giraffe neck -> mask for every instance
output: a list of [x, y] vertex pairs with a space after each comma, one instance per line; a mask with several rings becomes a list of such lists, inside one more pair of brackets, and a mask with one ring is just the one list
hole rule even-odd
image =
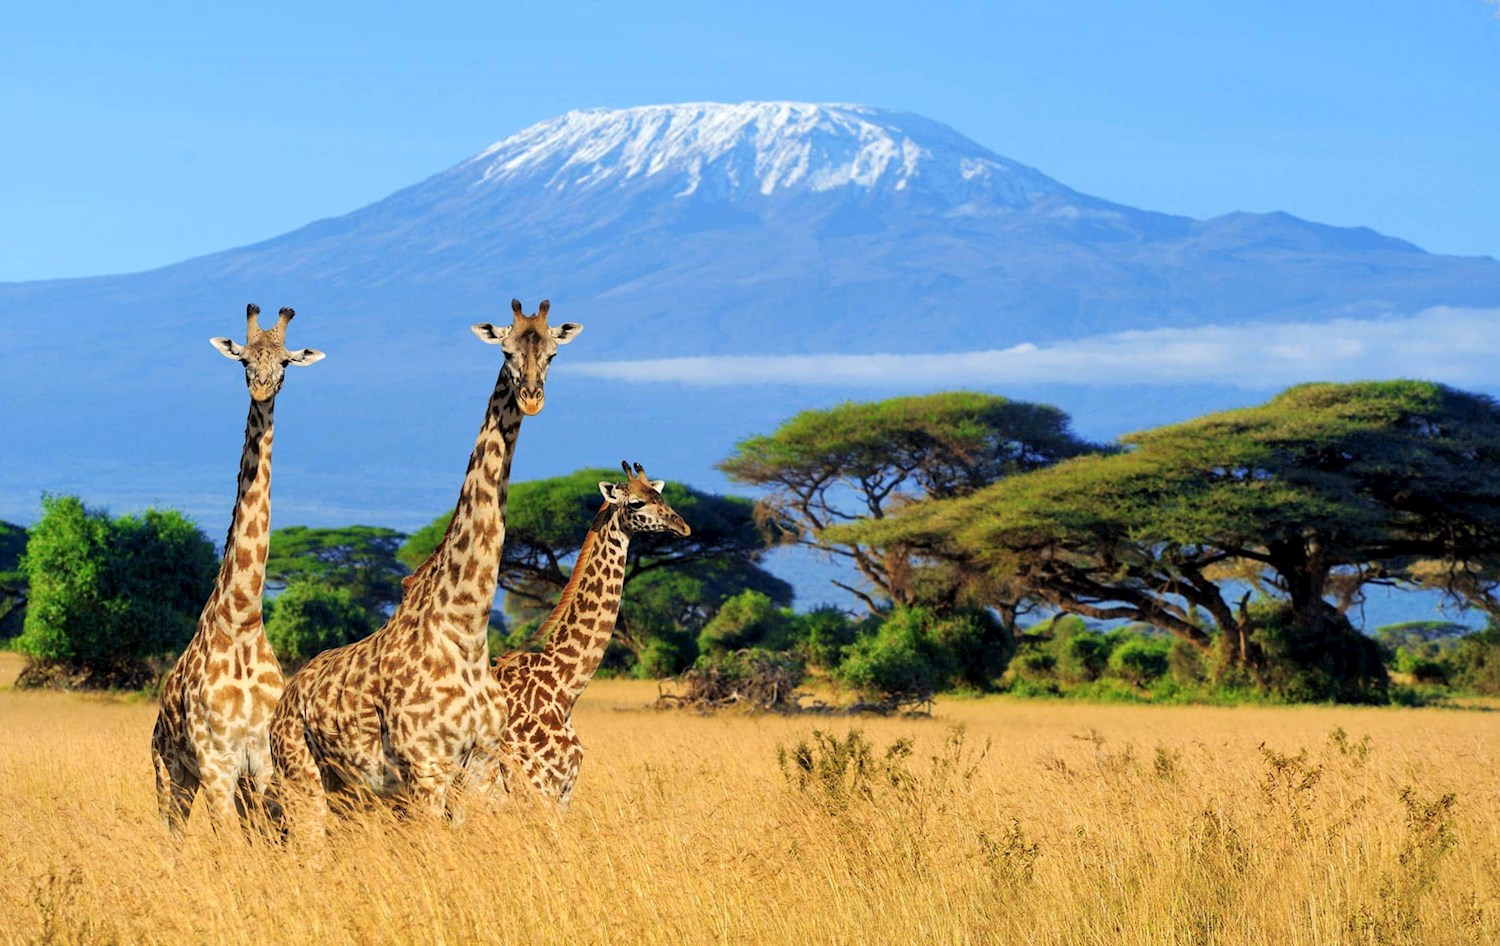
[[[522, 419], [510, 374], [503, 367], [487, 406], [485, 419], [477, 437], [453, 516], [440, 546], [413, 578], [447, 607], [449, 617], [468, 634], [485, 641], [497, 586], [499, 562], [505, 535], [505, 512], [514, 446]], [[407, 599], [426, 597], [408, 594]]]
[[262, 625], [261, 597], [263, 592], [269, 544], [270, 490], [274, 400], [262, 402], [251, 398], [239, 471], [236, 502], [215, 587], [215, 614], [219, 627], [235, 636], [260, 633]]
[[619, 506], [606, 503], [597, 516], [583, 543], [560, 601], [544, 622], [540, 631], [550, 630], [543, 652], [550, 657], [556, 674], [559, 700], [568, 708], [580, 696], [601, 664], [618, 616], [630, 535], [620, 525]]

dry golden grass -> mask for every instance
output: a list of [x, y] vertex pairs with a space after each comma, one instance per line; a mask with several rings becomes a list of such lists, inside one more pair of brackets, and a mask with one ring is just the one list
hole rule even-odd
[[[590, 753], [571, 810], [562, 818], [522, 803], [454, 825], [397, 822], [381, 813], [339, 826], [321, 859], [212, 836], [196, 817], [183, 844], [170, 844], [155, 817], [147, 750], [153, 705], [56, 694], [0, 693], [0, 942], [341, 943], [595, 942], [1191, 944], [1500, 943], [1500, 728], [1493, 714], [1434, 710], [1151, 708], [981, 700], [940, 702], [933, 720], [865, 720], [668, 715], [641, 711], [654, 687], [606, 680], [592, 687], [576, 717]], [[901, 787], [875, 778], [865, 795], [793, 787], [778, 768], [776, 748], [806, 740], [814, 727], [841, 735], [860, 726], [879, 754], [899, 738], [915, 740]], [[968, 727], [953, 765], [949, 740], [954, 723]]]

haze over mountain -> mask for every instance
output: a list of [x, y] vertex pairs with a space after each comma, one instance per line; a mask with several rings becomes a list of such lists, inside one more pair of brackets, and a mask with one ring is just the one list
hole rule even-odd
[[325, 349], [327, 362], [289, 376], [277, 421], [275, 524], [367, 522], [412, 528], [451, 505], [499, 360], [466, 326], [507, 316], [509, 298], [552, 300], [554, 318], [583, 322], [586, 332], [556, 359], [545, 413], [526, 422], [516, 457], [517, 480], [637, 458], [656, 476], [723, 488], [710, 466], [743, 437], [768, 430], [794, 411], [840, 400], [964, 386], [1053, 401], [1072, 411], [1082, 430], [1097, 437], [1268, 396], [1271, 388], [1310, 378], [1408, 373], [1491, 390], [1499, 379], [1489, 308], [1500, 306], [1500, 262], [1438, 255], [1367, 229], [1324, 226], [1283, 214], [1234, 213], [1204, 221], [1127, 207], [1077, 192], [919, 115], [857, 106], [750, 102], [575, 111], [509, 136], [472, 158], [379, 202], [266, 241], [139, 274], [0, 285], [6, 401], [0, 519], [33, 520], [42, 490], [75, 492], [121, 511], [151, 502], [183, 508], [213, 529], [227, 522], [246, 397], [237, 372], [206, 346], [208, 336], [241, 333], [244, 303], [298, 308], [288, 344]]

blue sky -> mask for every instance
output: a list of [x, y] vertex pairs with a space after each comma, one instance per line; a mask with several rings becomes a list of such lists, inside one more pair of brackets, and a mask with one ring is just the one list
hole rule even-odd
[[135, 271], [277, 235], [311, 220], [347, 212], [453, 164], [514, 131], [572, 108], [705, 100], [783, 99], [850, 102], [907, 109], [950, 124], [973, 139], [1083, 191], [1136, 206], [1203, 217], [1238, 210], [1283, 210], [1326, 223], [1370, 226], [1442, 253], [1500, 255], [1500, 106], [1500, 22], [1484, 0], [1218, 3], [946, 3], [918, 4], [473, 3], [308, 5], [33, 3], [9, 9], [0, 43], [0, 92], [5, 130], [0, 162], [0, 281]]

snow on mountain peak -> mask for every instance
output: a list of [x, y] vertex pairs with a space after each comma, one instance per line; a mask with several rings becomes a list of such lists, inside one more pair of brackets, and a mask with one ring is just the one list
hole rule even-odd
[[946, 126], [909, 113], [851, 105], [826, 105], [784, 102], [750, 102], [736, 105], [701, 103], [571, 111], [499, 141], [461, 167], [479, 185], [529, 181], [555, 191], [583, 190], [652, 181], [673, 187], [673, 196], [688, 196], [705, 190], [731, 198], [791, 191], [825, 192], [849, 187], [881, 192], [923, 191], [956, 203], [982, 196], [1015, 207], [1067, 189], [1036, 171], [998, 156]]

